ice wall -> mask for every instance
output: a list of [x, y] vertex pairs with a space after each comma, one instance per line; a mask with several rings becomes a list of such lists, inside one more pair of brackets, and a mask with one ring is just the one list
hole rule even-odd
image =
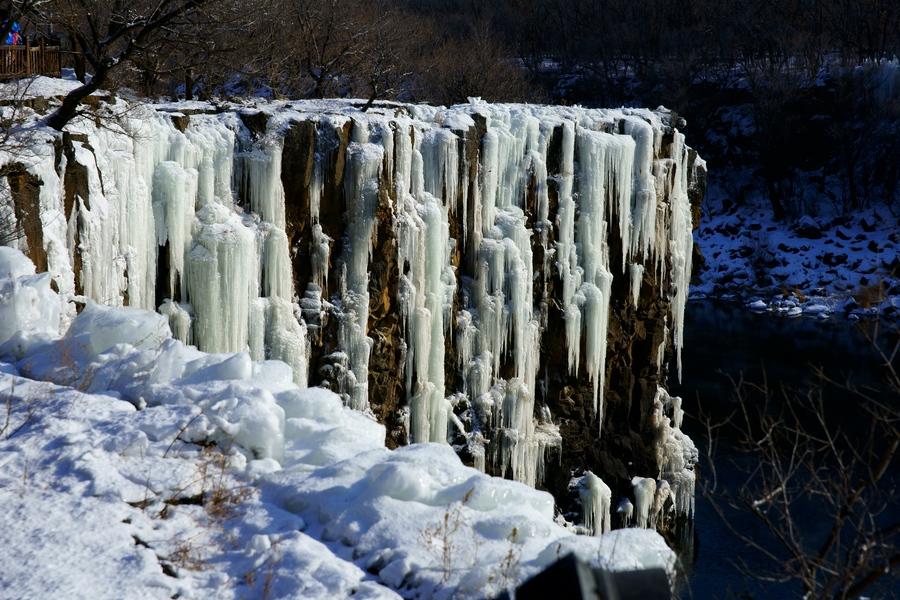
[[[363, 113], [347, 101], [270, 103], [258, 108], [185, 105], [135, 108], [110, 127], [76, 122], [58, 152], [36, 157], [27, 168], [42, 178], [45, 209], [65, 216], [63, 227], [44, 227], [50, 269], [67, 298], [154, 308], [166, 316], [175, 335], [207, 352], [249, 351], [254, 359], [277, 358], [292, 366], [296, 383], [324, 384], [338, 391], [349, 406], [367, 412], [373, 399], [371, 364], [382, 346], [398, 353], [393, 378], [403, 384], [398, 408], [409, 442], [462, 442], [476, 465], [533, 485], [541, 483], [546, 459], [563, 443], [544, 387], [548, 370], [560, 370], [591, 384], [589, 411], [601, 436], [605, 421], [609, 327], [613, 289], [619, 280], [636, 308], [645, 278], [654, 277], [655, 293], [670, 297], [672, 337], [659, 344], [659, 364], [671, 345], [679, 363], [692, 250], [690, 190], [694, 176], [706, 166], [689, 150], [667, 111], [613, 110], [473, 103], [448, 108], [389, 104]], [[396, 314], [398, 340], [385, 342], [378, 327], [387, 313]], [[562, 362], [550, 364], [545, 352], [549, 335], [565, 341]], [[598, 529], [608, 527], [610, 498], [591, 492], [603, 502], [594, 511]], [[287, 156], [286, 139], [299, 131], [304, 157]], [[682, 497], [691, 482], [673, 479], [672, 488], [684, 513], [691, 509]], [[685, 465], [667, 457], [660, 474], [682, 472]], [[638, 498], [638, 520], [644, 522], [652, 501]], [[67, 176], [76, 165], [86, 174], [77, 185]], [[550, 330], [554, 311], [563, 316], [560, 330]], [[287, 179], [301, 182], [288, 193], [283, 184]], [[660, 433], [670, 440], [677, 426]]]

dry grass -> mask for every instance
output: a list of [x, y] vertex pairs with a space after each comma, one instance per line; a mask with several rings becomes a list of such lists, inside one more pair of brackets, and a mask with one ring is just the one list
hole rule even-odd
[[461, 501], [448, 506], [441, 520], [425, 528], [422, 533], [422, 539], [425, 546], [435, 554], [439, 562], [442, 575], [442, 583], [448, 583], [455, 567], [455, 552], [457, 545], [456, 536], [461, 530], [468, 525], [463, 516], [463, 508], [470, 500], [474, 491], [474, 487], [466, 493]]
[[203, 504], [206, 512], [214, 521], [224, 521], [235, 517], [244, 503], [253, 495], [253, 489], [247, 486], [232, 486], [227, 473], [228, 457], [216, 448], [208, 447], [203, 450], [203, 458], [198, 467], [201, 476]]
[[859, 305], [864, 308], [870, 308], [876, 306], [885, 300], [887, 296], [885, 287], [883, 281], [876, 282], [878, 283], [860, 287], [852, 294]]
[[180, 570], [199, 571], [205, 570], [208, 566], [208, 564], [197, 544], [190, 540], [185, 540], [177, 544], [173, 552], [168, 557], [160, 559], [161, 564], [170, 566]]

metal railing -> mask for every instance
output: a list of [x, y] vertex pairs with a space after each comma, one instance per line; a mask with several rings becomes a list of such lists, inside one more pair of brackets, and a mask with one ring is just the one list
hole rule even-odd
[[7, 45], [0, 46], [0, 80], [27, 77], [34, 75], [43, 75], [59, 77], [61, 73], [61, 54], [59, 46], [47, 46], [42, 43], [38, 46], [22, 45], [11, 46]]

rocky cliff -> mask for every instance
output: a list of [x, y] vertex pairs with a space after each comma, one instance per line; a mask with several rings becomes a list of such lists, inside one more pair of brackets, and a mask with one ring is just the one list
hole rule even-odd
[[[679, 433], [680, 405], [661, 390], [670, 361], [678, 365], [697, 211], [705, 186], [705, 163], [686, 145], [673, 115], [663, 110], [609, 110], [472, 103], [449, 109], [387, 103], [363, 112], [347, 101], [212, 106], [198, 103], [134, 107], [109, 122], [81, 121], [26, 156], [0, 155], [0, 201], [17, 233], [15, 244], [51, 273], [71, 312], [87, 300], [155, 309], [168, 316], [174, 335], [209, 352], [248, 351], [254, 359], [281, 359], [293, 367], [298, 384], [326, 386], [340, 393], [347, 404], [384, 422], [389, 445], [428, 441], [453, 444], [466, 461], [486, 471], [548, 488], [563, 499], [573, 476], [590, 469], [610, 486], [615, 497], [631, 497], [633, 476], [665, 479], [679, 496], [693, 495], [693, 446]], [[669, 504], [688, 514], [688, 503]]]

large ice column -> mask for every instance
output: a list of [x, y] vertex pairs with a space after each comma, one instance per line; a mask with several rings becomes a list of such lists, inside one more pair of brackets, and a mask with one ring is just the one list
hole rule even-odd
[[628, 253], [640, 260], [649, 261], [655, 251], [657, 206], [655, 180], [653, 173], [653, 161], [656, 148], [656, 138], [653, 125], [643, 118], [632, 116], [623, 120], [624, 132], [632, 137], [635, 142], [633, 166], [633, 190], [631, 243]]
[[576, 143], [575, 124], [569, 120], [562, 124], [562, 133], [560, 151], [560, 171], [557, 176], [558, 188], [557, 237], [555, 252], [557, 260], [556, 265], [562, 280], [562, 287], [560, 298], [565, 320], [565, 333], [568, 352], [568, 369], [571, 374], [577, 373], [580, 365], [581, 329], [581, 309], [575, 300], [576, 292], [581, 286], [583, 272], [578, 263], [578, 248], [576, 244], [576, 217], [578, 207], [574, 193], [575, 169], [575, 147]]
[[[581, 129], [577, 134], [579, 166], [579, 217], [577, 222], [576, 235], [579, 263], [583, 273], [583, 282], [575, 300], [582, 305], [581, 324], [584, 328], [585, 342], [585, 368], [594, 390], [594, 408], [602, 429], [604, 411], [603, 398], [609, 307], [613, 275], [610, 270], [609, 259], [607, 214], [615, 210], [618, 216], [622, 248], [629, 248], [632, 168], [635, 144], [631, 137]], [[623, 249], [623, 270], [626, 253]]]
[[449, 265], [449, 233], [446, 213], [439, 200], [422, 191], [418, 212], [423, 226], [419, 231], [419, 245], [416, 258], [410, 263], [414, 280], [410, 289], [415, 291], [414, 313], [410, 317], [408, 328], [410, 333], [409, 353], [410, 365], [415, 378], [415, 389], [411, 406], [412, 440], [446, 442], [448, 404], [445, 399], [445, 375], [444, 370], [447, 286], [444, 269]]
[[383, 148], [378, 144], [354, 142], [348, 146], [344, 190], [347, 208], [346, 219], [346, 246], [344, 250], [341, 317], [339, 334], [342, 350], [347, 354], [349, 363], [343, 386], [351, 407], [361, 411], [368, 407], [368, 372], [369, 358], [373, 342], [367, 335], [369, 309], [368, 272], [372, 249], [373, 231], [379, 191], [379, 176], [384, 156]]
[[480, 354], [492, 359], [492, 373], [495, 380], [500, 379], [500, 368], [503, 356], [508, 356], [512, 367], [511, 376], [505, 383], [505, 391], [500, 409], [500, 467], [504, 473], [509, 467], [514, 478], [534, 485], [537, 478], [538, 441], [535, 437], [535, 381], [539, 363], [540, 331], [538, 322], [534, 319], [533, 278], [531, 240], [531, 233], [525, 226], [525, 216], [520, 208], [512, 206], [498, 210], [496, 220], [489, 237], [483, 238], [481, 257], [475, 283], [477, 313], [480, 317], [479, 348]]
[[455, 288], [455, 279], [450, 264], [449, 211], [453, 209], [458, 188], [458, 170], [457, 138], [448, 130], [429, 131], [423, 134], [404, 125], [394, 141], [395, 169], [396, 225], [398, 244], [398, 263], [401, 267], [400, 290], [407, 335], [407, 392], [410, 396], [410, 437], [415, 442], [444, 442], [447, 438], [449, 404], [446, 399], [445, 378], [445, 334], [449, 329], [450, 305]]
[[293, 278], [288, 239], [284, 230], [275, 226], [265, 224], [258, 229], [261, 246], [259, 254], [261, 261], [260, 269], [261, 279], [261, 296], [271, 298], [278, 298], [292, 302], [294, 294]]
[[672, 166], [675, 170], [670, 200], [669, 237], [669, 253], [671, 265], [671, 281], [674, 291], [671, 301], [673, 321], [673, 342], [675, 347], [678, 377], [680, 381], [682, 368], [681, 352], [683, 345], [684, 314], [686, 307], [691, 274], [693, 245], [692, 228], [692, 217], [688, 191], [689, 160], [689, 154], [684, 142], [684, 135], [676, 130], [674, 133]]
[[168, 297], [176, 301], [181, 300], [175, 296], [179, 281], [183, 278], [186, 253], [190, 242], [195, 209], [195, 201], [197, 193], [197, 171], [193, 169], [185, 169], [179, 163], [172, 161], [163, 161], [156, 167], [153, 179], [153, 210], [155, 219], [157, 243], [161, 246], [168, 245], [169, 277], [167, 292]]
[[221, 204], [210, 203], [198, 212], [193, 231], [193, 244], [187, 255], [185, 281], [187, 297], [194, 310], [194, 340], [204, 352], [238, 352], [248, 349], [251, 304], [259, 293], [257, 241], [255, 232], [244, 224], [241, 218], [230, 209]]

